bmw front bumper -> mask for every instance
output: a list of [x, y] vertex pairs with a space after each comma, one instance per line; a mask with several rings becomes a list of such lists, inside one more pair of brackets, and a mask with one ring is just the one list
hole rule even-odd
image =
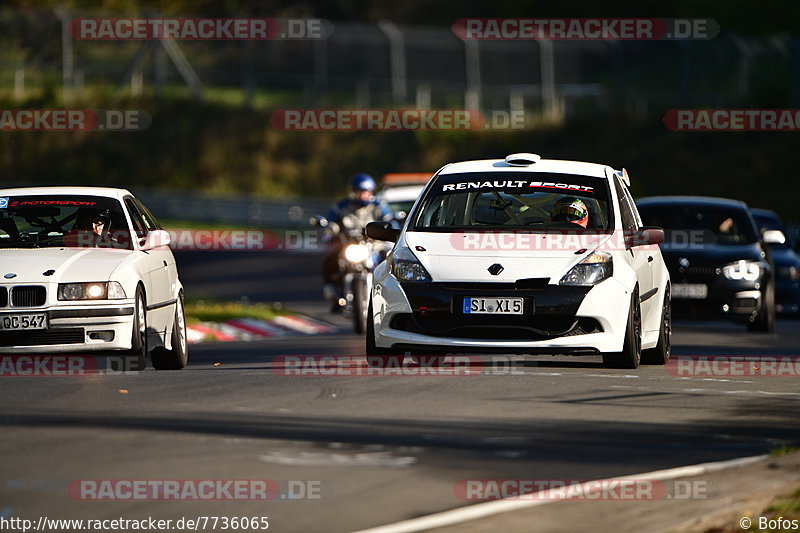
[[0, 354], [22, 354], [83, 353], [131, 349], [132, 330], [134, 321], [134, 300], [118, 300], [113, 306], [103, 305], [67, 305], [54, 307], [22, 309], [4, 309], [0, 315], [40, 314], [46, 312], [48, 319], [48, 329], [30, 330], [0, 330]]

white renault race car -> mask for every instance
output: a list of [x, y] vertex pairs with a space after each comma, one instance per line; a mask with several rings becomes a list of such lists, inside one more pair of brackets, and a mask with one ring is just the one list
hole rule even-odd
[[169, 235], [148, 210], [126, 190], [88, 187], [44, 187], [0, 190], [0, 347], [0, 354], [81, 353], [100, 355], [122, 355], [109, 360], [116, 369], [140, 370], [146, 366], [148, 356], [156, 369], [180, 369], [188, 362], [182, 286], [179, 280], [174, 258], [169, 247]]
[[661, 228], [644, 228], [629, 190], [628, 173], [601, 164], [543, 159], [534, 154], [512, 154], [504, 160], [469, 161], [446, 165], [434, 175], [400, 231], [380, 221], [369, 224], [366, 233], [372, 238], [397, 242], [388, 257], [374, 272], [366, 340], [366, 354], [370, 365], [397, 364], [407, 352], [439, 365], [447, 353], [601, 354], [606, 367], [636, 368], [641, 362], [663, 364], [670, 358], [670, 279], [658, 246], [665, 236]]

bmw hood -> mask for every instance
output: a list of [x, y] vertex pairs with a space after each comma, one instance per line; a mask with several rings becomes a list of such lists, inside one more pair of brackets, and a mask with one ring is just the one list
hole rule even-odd
[[0, 250], [0, 277], [0, 283], [46, 283], [92, 281], [107, 281], [115, 269], [132, 253], [128, 250], [123, 250], [92, 248], [18, 248]]
[[[406, 232], [404, 241], [435, 281], [510, 282], [520, 279], [535, 278], [550, 278], [550, 283], [557, 283], [571, 267], [611, 238], [610, 234], [567, 235], [535, 233], [489, 232], [446, 233]], [[501, 266], [492, 268], [490, 273], [490, 267], [497, 264]]]

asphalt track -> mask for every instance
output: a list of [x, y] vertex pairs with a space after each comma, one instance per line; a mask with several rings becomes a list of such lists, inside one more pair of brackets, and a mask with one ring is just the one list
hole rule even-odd
[[[800, 374], [779, 377], [710, 375], [680, 376], [659, 366], [643, 366], [634, 371], [602, 369], [599, 357], [527, 357], [511, 366], [504, 359], [471, 361], [471, 371], [434, 376], [412, 371], [386, 376], [356, 376], [357, 358], [346, 367], [351, 375], [286, 375], [286, 356], [363, 355], [362, 338], [348, 332], [344, 320], [332, 319], [344, 331], [334, 335], [192, 346], [189, 366], [181, 372], [146, 371], [136, 374], [5, 378], [0, 389], [0, 455], [2, 462], [0, 517], [111, 519], [269, 516], [270, 531], [352, 531], [469, 505], [453, 491], [461, 479], [588, 480], [754, 455], [799, 442]], [[311, 254], [230, 253], [204, 254], [188, 252], [177, 256], [187, 295], [278, 302], [326, 317], [319, 296], [318, 257]], [[277, 481], [284, 496], [272, 501], [82, 501], [67, 489], [72, 481], [89, 480], [208, 480], [267, 479]], [[800, 355], [800, 321], [779, 320], [777, 334], [748, 334], [742, 326], [720, 322], [678, 321], [673, 339], [676, 355]], [[295, 499], [288, 496], [290, 484], [298, 494], [301, 481], [319, 497]]]

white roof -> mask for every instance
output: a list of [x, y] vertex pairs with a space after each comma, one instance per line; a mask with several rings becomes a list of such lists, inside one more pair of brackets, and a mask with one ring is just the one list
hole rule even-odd
[[116, 188], [96, 187], [68, 187], [54, 186], [52, 187], [26, 187], [18, 188], [0, 189], [0, 196], [4, 197], [9, 196], [62, 195], [83, 195], [107, 197], [120, 199], [127, 195], [132, 195], [128, 190]]
[[607, 165], [584, 162], [561, 160], [542, 159], [538, 162], [527, 166], [520, 166], [510, 165], [502, 159], [492, 159], [488, 160], [478, 160], [453, 163], [446, 166], [441, 170], [440, 175], [475, 172], [531, 172], [558, 173], [579, 175], [603, 178], [607, 177], [606, 172], [613, 173], [613, 169]]

